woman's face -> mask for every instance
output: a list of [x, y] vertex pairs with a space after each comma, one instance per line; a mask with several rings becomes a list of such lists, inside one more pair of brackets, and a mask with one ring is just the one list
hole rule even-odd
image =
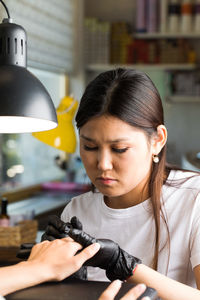
[[124, 122], [117, 118], [110, 116], [102, 116], [100, 117], [96, 117], [87, 122], [80, 130], [80, 154], [87, 173], [90, 179], [97, 189], [107, 197], [118, 197], [137, 190], [142, 189], [148, 178], [150, 173], [152, 162], [152, 156], [154, 153], [154, 148], [148, 140], [144, 132]]

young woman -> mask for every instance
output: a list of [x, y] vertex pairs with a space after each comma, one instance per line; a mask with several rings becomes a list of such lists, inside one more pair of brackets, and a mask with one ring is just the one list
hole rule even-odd
[[[77, 216], [82, 223], [84, 231], [97, 238], [105, 238], [113, 240], [128, 253], [142, 260], [142, 264], [139, 264], [130, 280], [144, 283], [155, 288], [162, 299], [200, 299], [200, 291], [191, 287], [200, 288], [200, 174], [173, 168], [166, 163], [166, 149], [167, 131], [164, 125], [163, 109], [162, 104], [158, 91], [148, 76], [142, 72], [129, 69], [117, 69], [102, 73], [93, 80], [87, 87], [82, 97], [76, 118], [76, 122], [80, 137], [80, 155], [87, 173], [93, 185], [92, 191], [74, 198], [66, 207], [60, 218], [65, 222], [69, 222], [72, 216]], [[107, 280], [103, 269], [87, 267], [87, 276], [88, 280]]]

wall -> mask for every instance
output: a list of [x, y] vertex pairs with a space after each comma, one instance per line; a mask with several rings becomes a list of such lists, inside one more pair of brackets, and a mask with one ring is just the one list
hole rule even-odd
[[94, 17], [99, 18], [103, 21], [108, 21], [106, 20], [115, 21], [126, 21], [133, 25], [134, 23], [135, 1], [133, 0], [132, 1], [128, 0], [107, 0], [97, 1], [89, 0], [85, 0], [85, 16], [90, 17]]
[[[150, 71], [152, 72], [147, 72], [157, 87], [161, 95], [164, 108], [166, 126], [168, 130], [168, 158], [170, 162], [181, 164], [181, 157], [187, 152], [193, 150], [200, 150], [200, 103], [170, 103], [165, 100], [168, 91], [167, 86], [167, 73], [160, 71]], [[135, 1], [129, 0], [118, 1], [112, 0], [92, 1], [94, 0], [85, 0], [85, 16], [101, 18], [101, 20], [120, 21], [127, 21], [131, 23], [134, 29], [134, 21]]]
[[165, 103], [164, 108], [166, 119], [166, 123], [169, 135], [168, 140], [168, 154], [172, 161], [180, 163], [182, 156], [186, 153], [190, 151], [200, 151], [200, 104], [192, 103], [172, 103], [174, 104]]
[[181, 164], [182, 157], [186, 152], [191, 151], [200, 151], [200, 103], [172, 103], [168, 101], [166, 97], [168, 92], [167, 85], [167, 74], [161, 70], [152, 72], [147, 72], [148, 74], [155, 84], [159, 91], [162, 99], [164, 110], [165, 120], [165, 124], [168, 130], [168, 147], [167, 152], [168, 156], [168, 160], [173, 163]]

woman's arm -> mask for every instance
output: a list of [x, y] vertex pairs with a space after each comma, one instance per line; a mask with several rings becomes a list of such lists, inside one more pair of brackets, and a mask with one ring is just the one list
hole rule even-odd
[[196, 300], [200, 300], [200, 291], [194, 288], [188, 286], [163, 275], [156, 271], [142, 264], [138, 264], [135, 270], [134, 271], [134, 275], [130, 277], [129, 277], [127, 281], [137, 283], [141, 283], [141, 282], [157, 290], [159, 297], [164, 300], [190, 300], [188, 299]]
[[[106, 270], [106, 276], [111, 280], [118, 279], [131, 281], [135, 283], [143, 283], [150, 287], [154, 288], [158, 293], [159, 297], [160, 297], [164, 300], [200, 300], [200, 292], [198, 289], [190, 287], [175, 280], [171, 279], [148, 267], [142, 264], [138, 258], [132, 256], [125, 251], [117, 244], [111, 240], [101, 239], [96, 239], [92, 237], [85, 232], [81, 230], [74, 229], [70, 229], [68, 234], [76, 241], [83, 245], [83, 246], [88, 245], [95, 241], [101, 245], [100, 249], [96, 255], [92, 259], [88, 260], [86, 264], [89, 266], [99, 267]], [[133, 272], [134, 269], [134, 274], [130, 276]], [[200, 276], [200, 270], [199, 273]]]
[[99, 244], [94, 244], [86, 248], [78, 254], [74, 255], [83, 247], [81, 245], [75, 242], [70, 238], [63, 238], [65, 239], [56, 240], [51, 242], [47, 241], [37, 244], [33, 248], [29, 257], [28, 261], [21, 262], [13, 266], [11, 266], [0, 268], [0, 294], [6, 295], [15, 291], [21, 289], [35, 285], [41, 283], [45, 281], [56, 280], [62, 280], [77, 271], [81, 267], [83, 263], [94, 255], [99, 249]]
[[194, 271], [196, 282], [197, 287], [200, 291], [200, 265], [198, 265], [194, 268], [193, 272]]
[[[100, 243], [101, 247], [98, 253], [92, 259], [88, 260], [86, 264], [89, 266], [99, 267], [106, 270], [107, 277], [111, 280], [118, 279], [123, 280], [127, 279], [135, 283], [143, 283], [150, 287], [154, 288], [158, 293], [160, 297], [164, 300], [200, 300], [200, 291], [196, 289], [183, 284], [169, 278], [140, 263], [138, 259], [130, 255], [120, 248], [118, 244], [110, 240], [100, 239], [96, 239], [92, 237], [85, 232], [81, 230], [75, 229], [70, 229], [68, 232], [69, 236], [84, 246], [91, 244], [95, 241]], [[195, 273], [197, 284], [197, 286], [200, 286], [200, 269], [197, 270], [195, 267], [196, 273]], [[65, 223], [61, 221], [57, 221], [60, 226], [64, 226]], [[129, 277], [135, 267], [136, 266], [133, 276]], [[54, 226], [58, 227], [57, 222]], [[196, 274], [198, 271], [199, 277]]]

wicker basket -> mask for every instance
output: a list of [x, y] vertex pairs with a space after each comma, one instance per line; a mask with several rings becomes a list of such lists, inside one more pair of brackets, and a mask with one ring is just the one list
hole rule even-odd
[[0, 247], [17, 247], [21, 245], [23, 243], [34, 243], [36, 238], [38, 226], [38, 222], [35, 220], [24, 220], [26, 221], [21, 221], [17, 226], [9, 227], [1, 227], [0, 225]]

